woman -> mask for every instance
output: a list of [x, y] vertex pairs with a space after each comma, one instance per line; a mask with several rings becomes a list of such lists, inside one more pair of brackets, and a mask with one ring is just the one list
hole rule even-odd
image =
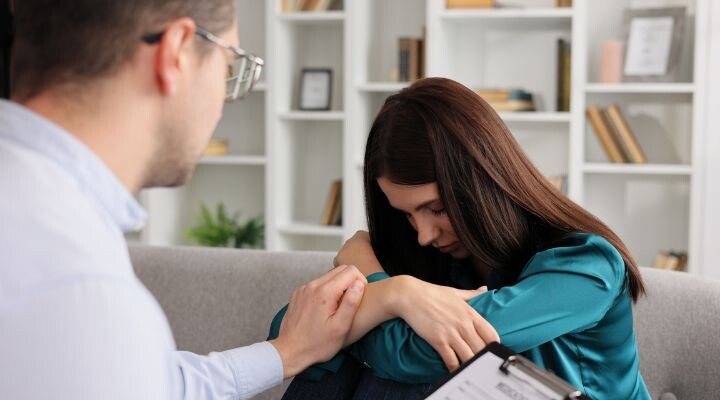
[[[431, 303], [458, 301], [461, 297], [494, 328], [503, 344], [550, 370], [595, 399], [650, 399], [641, 375], [632, 321], [632, 302], [645, 292], [638, 267], [622, 241], [611, 229], [555, 189], [530, 162], [497, 114], [471, 90], [449, 79], [427, 78], [388, 98], [373, 124], [366, 147], [364, 179], [369, 235], [358, 234], [346, 243], [335, 261], [358, 266], [372, 283], [368, 288], [399, 277], [397, 284], [378, 286], [378, 290], [367, 290], [348, 341], [350, 353], [380, 378], [413, 384], [437, 382], [452, 368], [483, 346], [460, 326], [460, 340], [441, 342], [427, 319], [438, 321]], [[383, 299], [398, 292], [418, 302], [400, 312], [384, 309]], [[335, 379], [348, 379], [358, 373], [342, 374], [344, 361], [337, 358], [308, 372], [320, 378], [319, 370], [339, 371]], [[299, 379], [287, 396], [322, 389]], [[487, 292], [441, 292], [449, 286], [465, 289], [487, 285]], [[481, 323], [473, 323], [477, 335], [490, 340], [493, 332]], [[333, 375], [323, 377], [325, 387], [332, 387]], [[274, 322], [275, 331], [280, 323], [281, 313]]]

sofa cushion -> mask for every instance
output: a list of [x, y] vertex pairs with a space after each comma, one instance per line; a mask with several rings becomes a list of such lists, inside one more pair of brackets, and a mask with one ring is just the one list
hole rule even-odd
[[720, 391], [720, 380], [716, 378], [720, 372], [720, 281], [706, 279], [685, 273], [645, 268], [641, 268], [648, 295], [640, 299], [634, 308], [634, 323], [639, 349], [642, 374], [653, 398], [663, 398], [671, 399], [673, 394], [677, 399], [704, 399], [715, 398]]

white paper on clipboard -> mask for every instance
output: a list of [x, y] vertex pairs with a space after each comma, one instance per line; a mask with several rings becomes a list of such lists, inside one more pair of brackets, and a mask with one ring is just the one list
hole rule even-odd
[[566, 397], [537, 382], [537, 381], [520, 370], [514, 369], [511, 374], [507, 374], [501, 370], [500, 366], [504, 364], [504, 359], [488, 351], [466, 367], [427, 398], [429, 400], [553, 400], [561, 400]]

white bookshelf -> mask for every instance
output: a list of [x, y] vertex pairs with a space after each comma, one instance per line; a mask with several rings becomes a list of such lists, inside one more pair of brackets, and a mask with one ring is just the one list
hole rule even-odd
[[[405, 82], [391, 82], [392, 70], [396, 67], [398, 37], [420, 37], [426, 27], [426, 75], [450, 77], [474, 89], [486, 87], [521, 87], [533, 93], [538, 105], [538, 112], [500, 113], [525, 151], [545, 175], [568, 175], [568, 195], [605, 221], [622, 236], [641, 265], [650, 265], [659, 249], [687, 250], [690, 255], [689, 271], [700, 271], [692, 255], [699, 253], [705, 230], [701, 227], [700, 155], [704, 141], [704, 110], [697, 100], [705, 98], [705, 31], [709, 29], [709, 0], [575, 0], [573, 8], [554, 8], [554, 0], [516, 0], [523, 8], [479, 10], [446, 10], [444, 0], [344, 0], [343, 11], [281, 13], [279, 0], [238, 0], [241, 46], [264, 56], [268, 63], [261, 82], [248, 100], [227, 106], [216, 136], [230, 139], [230, 155], [202, 158], [196, 176], [187, 188], [144, 193], [153, 218], [141, 238], [150, 244], [187, 243], [180, 235], [198, 202], [224, 199], [229, 208], [241, 210], [245, 217], [265, 214], [267, 248], [274, 250], [337, 250], [355, 230], [365, 228], [362, 180], [364, 146], [373, 118], [388, 96], [410, 85]], [[646, 7], [686, 5], [690, 18], [680, 66], [681, 83], [599, 83], [599, 46], [605, 40], [622, 39], [622, 10], [627, 7]], [[648, 157], [647, 165], [609, 164], [584, 115], [587, 105], [620, 104]], [[317, 113], [297, 110], [299, 72], [304, 66], [333, 69], [332, 110]], [[556, 39], [564, 38], [572, 43], [572, 89], [570, 113], [556, 111]], [[328, 226], [319, 223], [332, 180], [343, 179], [343, 226]]]

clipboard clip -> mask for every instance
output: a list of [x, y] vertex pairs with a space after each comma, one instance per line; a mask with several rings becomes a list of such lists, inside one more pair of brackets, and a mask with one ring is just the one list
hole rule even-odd
[[511, 375], [511, 367], [518, 369], [530, 377], [542, 383], [549, 388], [558, 393], [564, 394], [564, 400], [576, 400], [589, 399], [578, 390], [568, 385], [553, 374], [547, 372], [542, 370], [524, 358], [518, 355], [509, 355], [498, 368], [506, 375]]

